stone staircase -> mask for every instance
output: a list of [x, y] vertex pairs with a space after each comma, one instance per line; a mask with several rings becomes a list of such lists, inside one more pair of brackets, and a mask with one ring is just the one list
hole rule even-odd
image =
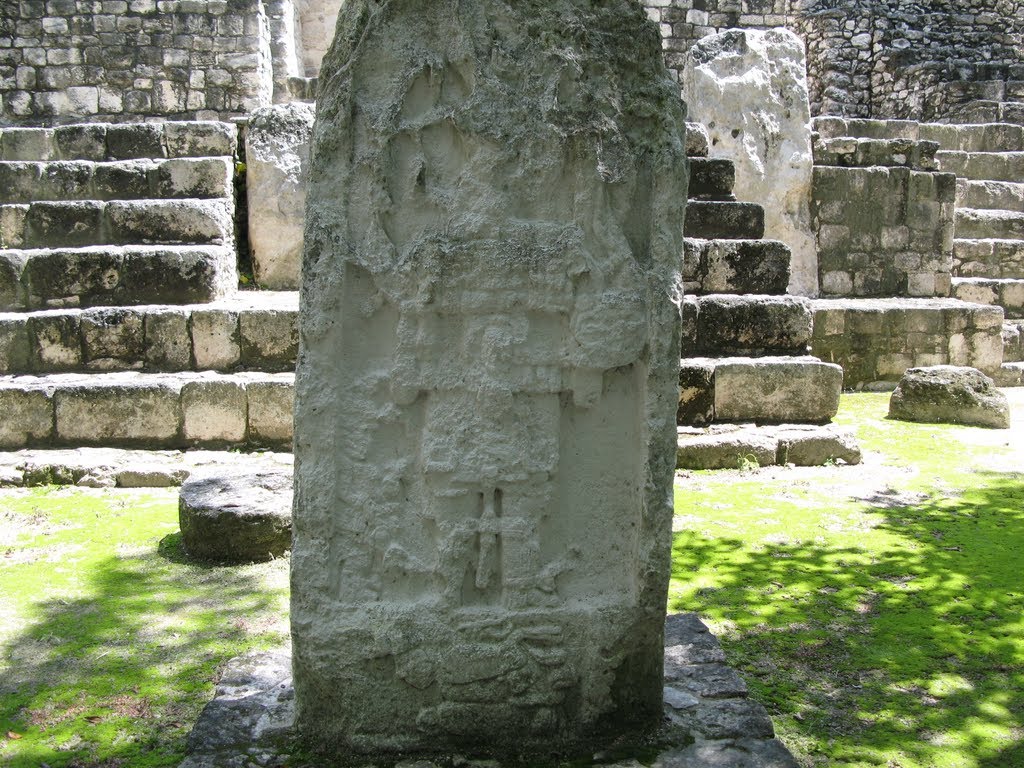
[[233, 124], [210, 122], [168, 122], [147, 124], [84, 124], [52, 128], [4, 128], [0, 134], [0, 410], [0, 450], [93, 446], [132, 448], [286, 448], [290, 447], [293, 370], [297, 346], [297, 293], [239, 292], [235, 231], [235, 168], [238, 130]]
[[[836, 413], [842, 382], [841, 367], [808, 355], [812, 331], [812, 312], [810, 300], [785, 294], [790, 275], [790, 250], [784, 243], [764, 239], [764, 213], [758, 204], [737, 202], [733, 195], [734, 171], [732, 161], [707, 158], [707, 144], [694, 139], [689, 146], [691, 176], [685, 226], [683, 334], [680, 385], [678, 465], [683, 468], [735, 468], [742, 459], [762, 464], [788, 463], [819, 463], [828, 459], [854, 460], [860, 457], [849, 443], [838, 440], [836, 434], [794, 425], [826, 425]], [[813, 434], [820, 452], [814, 457], [804, 447]], [[691, 136], [700, 136], [700, 126], [690, 126]], [[763, 425], [790, 425], [782, 430]]]
[[[981, 357], [1001, 385], [1018, 385], [1024, 381], [1024, 353], [1021, 342], [1021, 332], [1024, 325], [1024, 125], [994, 122], [972, 124], [918, 123], [912, 121], [818, 118], [814, 128], [829, 139], [841, 134], [861, 141], [891, 141], [935, 142], [935, 161], [940, 171], [956, 174], [955, 216], [950, 296], [973, 305], [999, 306], [1003, 309], [1001, 366], [994, 366], [990, 350]], [[981, 324], [987, 326], [990, 319], [982, 319]]]

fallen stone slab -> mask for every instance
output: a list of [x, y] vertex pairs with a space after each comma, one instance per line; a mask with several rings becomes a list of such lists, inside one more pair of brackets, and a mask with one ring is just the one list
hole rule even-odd
[[259, 469], [272, 470], [289, 468], [293, 461], [291, 453], [262, 452], [253, 454], [230, 451], [193, 450], [185, 451], [163, 450], [142, 450], [86, 447], [73, 449], [52, 449], [0, 452], [0, 487], [52, 485], [76, 485], [82, 487], [152, 488], [178, 486], [194, 472], [228, 472], [246, 469], [251, 471]]
[[861, 451], [854, 437], [849, 433], [832, 425], [821, 426], [802, 424], [759, 426], [752, 424], [727, 424], [704, 428], [678, 427], [677, 458], [677, 469], [732, 469], [778, 465], [821, 466], [834, 463], [857, 464], [861, 462]]
[[226, 564], [260, 562], [283, 556], [291, 547], [292, 470], [283, 468], [252, 471], [241, 470], [196, 473], [182, 484], [179, 500], [179, 520], [184, 550], [192, 557]]
[[[717, 640], [695, 614], [676, 614], [666, 617], [663, 705], [665, 726], [654, 738], [636, 744], [636, 757], [611, 760], [603, 752], [572, 764], [608, 768], [638, 768], [642, 765], [655, 765], [664, 768], [796, 768], [797, 763], [783, 744], [774, 737], [773, 723], [762, 705], [748, 697], [747, 688], [736, 672], [724, 664], [724, 655]], [[291, 649], [287, 646], [276, 650], [253, 653], [231, 660], [223, 671], [213, 700], [204, 708], [186, 742], [186, 757], [179, 768], [247, 768], [253, 765], [288, 765], [297, 768], [311, 768], [322, 763], [309, 764], [294, 754], [294, 690], [291, 677]], [[396, 763], [396, 768], [440, 768], [453, 765], [462, 768], [501, 768], [502, 762], [454, 755], [444, 762], [410, 759]], [[351, 768], [367, 768], [376, 764], [369, 758], [363, 763], [354, 763]], [[652, 761], [651, 741], [659, 748]], [[623, 747], [616, 752], [628, 755], [629, 747]]]
[[890, 399], [889, 418], [904, 421], [957, 424], [1004, 429], [1010, 428], [1010, 411], [1006, 396], [997, 390], [993, 380], [977, 369], [960, 366], [933, 366], [907, 370]]

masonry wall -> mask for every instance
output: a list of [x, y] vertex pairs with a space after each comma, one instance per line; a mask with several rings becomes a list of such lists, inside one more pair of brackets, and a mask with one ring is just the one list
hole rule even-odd
[[272, 88], [271, 53], [267, 14], [261, 0], [1, 0], [0, 5], [0, 124], [52, 124], [85, 118], [122, 121], [161, 117], [212, 119], [244, 114], [270, 101]]
[[894, 0], [644, 0], [651, 17], [660, 23], [669, 67], [680, 72], [685, 53], [696, 39], [733, 27], [758, 28], [785, 26], [802, 36], [806, 43], [812, 113], [867, 117], [880, 116], [924, 120], [969, 118], [979, 101], [1000, 102], [1024, 101], [1024, 0], [926, 0], [910, 3]]

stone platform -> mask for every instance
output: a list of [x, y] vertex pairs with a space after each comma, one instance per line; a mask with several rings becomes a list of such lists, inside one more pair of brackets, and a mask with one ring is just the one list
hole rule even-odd
[[[664, 717], [659, 731], [633, 745], [623, 745], [614, 751], [572, 761], [573, 766], [601, 765], [605, 768], [638, 768], [645, 766], [672, 768], [796, 768], [797, 762], [774, 736], [774, 728], [763, 706], [749, 698], [745, 682], [727, 664], [719, 643], [695, 614], [668, 615], [665, 630], [665, 658]], [[188, 756], [179, 768], [248, 768], [252, 766], [288, 766], [292, 768], [326, 768], [334, 763], [320, 758], [304, 759], [293, 744], [294, 692], [291, 681], [291, 652], [287, 648], [235, 658], [224, 670], [213, 701], [205, 707], [188, 739]], [[444, 760], [428, 760], [410, 756], [389, 762], [372, 761], [375, 768], [501, 768], [501, 764], [492, 760], [476, 760], [469, 756], [452, 756]]]

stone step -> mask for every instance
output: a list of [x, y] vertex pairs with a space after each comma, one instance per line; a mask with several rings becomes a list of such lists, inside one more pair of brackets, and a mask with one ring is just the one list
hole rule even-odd
[[179, 199], [163, 200], [40, 202], [0, 205], [0, 248], [59, 248], [104, 245], [178, 244], [211, 244], [231, 246], [234, 242], [233, 201], [221, 199]]
[[18, 313], [0, 313], [0, 374], [35, 374], [83, 371], [142, 370], [168, 372], [210, 370], [223, 371], [246, 370], [271, 371], [294, 371], [297, 349], [298, 292], [248, 292], [211, 303], [176, 306], [159, 305], [50, 310]]
[[823, 424], [830, 421], [837, 413], [844, 375], [840, 366], [823, 362], [814, 357], [771, 356], [767, 357], [683, 358], [680, 362], [680, 396], [677, 420], [678, 425], [701, 426], [719, 422], [793, 423]]
[[887, 140], [900, 139], [915, 141], [933, 141], [940, 144], [943, 150], [967, 152], [991, 152], [1024, 151], [1024, 127], [1014, 124], [993, 122], [965, 123], [921, 123], [905, 120], [886, 120], [824, 116], [813, 119], [813, 129], [824, 139], [849, 137]]
[[191, 304], [209, 302], [231, 294], [238, 289], [236, 255], [232, 247], [192, 245], [187, 246], [98, 246], [82, 248], [38, 249], [0, 249], [0, 311], [19, 311], [49, 308], [154, 304]]
[[993, 375], [995, 382], [998, 387], [1020, 387], [1024, 386], [1024, 362], [1006, 362]]
[[1002, 332], [1003, 346], [1003, 363], [1020, 362], [1024, 362], [1024, 319], [1017, 319], [1004, 321]]
[[705, 240], [694, 238], [684, 238], [683, 275], [684, 289], [687, 294], [736, 293], [785, 294], [790, 278], [791, 254], [789, 247], [780, 241], [770, 240]]
[[[958, 123], [1003, 123], [1024, 126], [1024, 103], [1016, 101], [1006, 101], [990, 99], [977, 99], [957, 105], [955, 111], [948, 117]], [[997, 86], [1006, 85], [1001, 81], [992, 84]]]
[[240, 446], [287, 449], [291, 443], [294, 373], [133, 373], [63, 374], [0, 377], [0, 449], [8, 450], [29, 447], [90, 446], [160, 449], [165, 448]]
[[180, 198], [233, 198], [233, 180], [234, 165], [230, 157], [212, 158], [176, 158], [161, 160], [150, 159], [102, 162], [84, 160], [35, 162], [7, 161], [0, 162], [0, 203], [28, 203], [43, 201], [95, 200], [99, 201]]
[[957, 299], [977, 304], [1002, 306], [1006, 318], [1024, 318], [1024, 279], [962, 278], [953, 278], [952, 283], [952, 296]]
[[1017, 182], [1024, 178], [1024, 151], [990, 153], [951, 151], [942, 150], [935, 155], [941, 171], [955, 174], [959, 177], [975, 180], [989, 180]]
[[28, 487], [50, 485], [76, 485], [82, 487], [154, 488], [179, 486], [194, 473], [287, 470], [294, 462], [290, 453], [264, 451], [249, 453], [236, 451], [195, 449], [189, 450], [152, 450], [84, 447], [59, 449], [30, 449], [0, 452], [0, 486]]
[[947, 364], [976, 367], [991, 376], [998, 370], [1002, 360], [1002, 328], [1004, 317], [1002, 308], [949, 299], [893, 298], [889, 299], [817, 299], [812, 301], [815, 328], [810, 353], [823, 360], [841, 365], [844, 371], [844, 388], [862, 390], [892, 390], [908, 368]]
[[1024, 240], [1024, 212], [1006, 210], [959, 208], [956, 212], [955, 233], [957, 238], [974, 239]]
[[764, 235], [764, 212], [762, 207], [754, 203], [729, 201], [712, 201], [694, 200], [687, 203], [685, 218], [684, 233], [686, 237], [709, 239], [761, 239]]
[[0, 128], [0, 160], [13, 161], [85, 160], [97, 161], [161, 158], [233, 156], [237, 152], [238, 130], [233, 124], [213, 121], [165, 121], [167, 122], [115, 124], [95, 123], [67, 125], [51, 128]]
[[690, 470], [745, 469], [776, 465], [819, 466], [838, 464], [859, 464], [863, 455], [854, 436], [848, 432], [832, 425], [823, 426], [799, 425], [760, 426], [749, 424], [730, 425], [714, 425], [708, 428], [679, 427], [677, 433], [677, 468]]
[[1016, 239], [1011, 240], [989, 239], [955, 239], [953, 245], [953, 274], [959, 277], [1024, 278], [1024, 241]]
[[725, 159], [690, 158], [690, 173], [688, 191], [688, 198], [722, 199], [733, 200], [732, 192], [735, 181], [735, 167], [733, 161]]
[[710, 356], [754, 356], [803, 355], [807, 353], [812, 333], [812, 314], [810, 301], [801, 297], [787, 296], [711, 294], [703, 296], [688, 296], [684, 299], [681, 357]]
[[1024, 211], [1024, 182], [958, 179], [956, 185], [956, 204], [958, 208], [989, 209]]

